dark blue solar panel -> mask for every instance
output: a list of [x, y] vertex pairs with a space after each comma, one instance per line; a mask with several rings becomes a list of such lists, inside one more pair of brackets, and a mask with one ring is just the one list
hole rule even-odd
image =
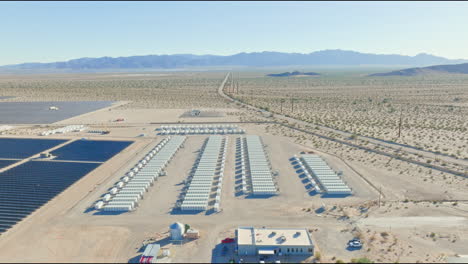
[[20, 160], [0, 160], [0, 169], [1, 169], [10, 165], [19, 161]]
[[93, 161], [104, 162], [111, 158], [131, 144], [134, 141], [108, 141], [86, 140], [78, 140], [62, 147], [52, 152], [52, 155], [56, 156], [55, 160], [64, 160], [87, 161]]
[[[55, 122], [98, 110], [112, 105], [113, 101], [69, 101], [41, 102], [2, 102], [0, 104], [0, 124], [47, 124]], [[48, 109], [52, 106], [56, 106], [59, 110], [56, 111]]]
[[81, 163], [65, 162], [43, 161], [29, 161], [0, 174], [0, 233], [6, 230], [37, 209], [46, 203], [82, 177], [101, 164], [95, 163]]
[[0, 138], [0, 158], [8, 158], [23, 159], [39, 153], [43, 151], [51, 148], [67, 141], [68, 140], [48, 139], [33, 139], [11, 138]]

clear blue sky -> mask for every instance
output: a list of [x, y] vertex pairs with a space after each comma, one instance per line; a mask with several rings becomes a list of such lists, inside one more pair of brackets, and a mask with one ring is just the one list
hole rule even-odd
[[227, 55], [240, 52], [271, 51], [308, 53], [325, 49], [342, 49], [373, 53], [413, 55], [423, 52], [455, 59], [460, 58], [468, 59], [468, 2], [213, 2], [5, 2], [0, 2], [0, 65], [28, 62], [41, 62], [60, 61], [83, 57], [121, 56], [182, 53]]

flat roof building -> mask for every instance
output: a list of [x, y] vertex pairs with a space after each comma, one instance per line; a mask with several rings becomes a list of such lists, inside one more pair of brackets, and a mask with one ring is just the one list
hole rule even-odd
[[240, 227], [236, 229], [236, 234], [238, 250], [238, 255], [276, 255], [280, 256], [285, 255], [314, 255], [314, 246], [308, 230], [304, 228], [295, 229], [285, 228], [264, 228], [244, 227]]

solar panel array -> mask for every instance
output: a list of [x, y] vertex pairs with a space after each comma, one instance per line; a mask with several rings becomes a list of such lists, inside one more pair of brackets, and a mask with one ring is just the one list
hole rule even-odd
[[56, 146], [60, 144], [64, 143], [69, 140], [57, 139], [41, 139], [19, 138], [0, 138], [0, 158], [15, 159], [24, 159]]
[[128, 146], [134, 142], [132, 141], [118, 141], [96, 140], [78, 140], [71, 143], [53, 151], [50, 153], [54, 156], [56, 156], [55, 160], [63, 160], [86, 161], [98, 161], [103, 162], [109, 159], [121, 151]]
[[12, 164], [21, 161], [19, 160], [4, 160], [0, 159], [0, 169], [1, 169], [8, 166]]
[[328, 194], [345, 194], [347, 195], [352, 193], [351, 189], [347, 186], [345, 182], [336, 174], [320, 156], [311, 154], [305, 154], [307, 155], [302, 155], [301, 159], [306, 176], [307, 176], [318, 192], [322, 190], [317, 186], [315, 182], [310, 175], [312, 174], [322, 187], [324, 192]]
[[4, 172], [0, 173], [0, 233], [14, 225], [43, 205], [95, 168], [102, 164], [95, 163], [57, 162], [49, 161], [29, 161]]
[[[37, 101], [35, 102], [0, 102], [0, 124], [49, 124], [87, 113], [93, 112], [100, 109], [111, 106], [114, 102], [110, 101], [50, 101], [46, 102], [42, 101]], [[50, 110], [51, 105], [56, 107], [60, 110], [56, 111]]]
[[262, 142], [260, 137], [255, 135], [248, 135], [244, 138], [247, 151], [246, 154], [248, 166], [250, 174], [252, 193], [254, 195], [272, 195], [277, 193], [277, 189], [275, 184], [273, 181], [273, 177], [271, 171], [271, 166], [266, 155]]
[[226, 143], [227, 139], [222, 136], [210, 136], [205, 143], [200, 156], [194, 164], [194, 173], [189, 176], [186, 193], [180, 206], [180, 210], [201, 210], [199, 211], [207, 210], [210, 196], [211, 194], [215, 175], [220, 175], [216, 192], [215, 202], [214, 206], [215, 210], [219, 210], [223, 174], [225, 161], [225, 156], [227, 145]]
[[158, 135], [175, 135], [179, 134], [184, 135], [207, 134], [241, 134], [245, 133], [245, 130], [241, 129], [236, 125], [226, 124], [206, 124], [201, 125], [167, 125], [161, 126], [158, 130], [159, 130]]
[[[52, 160], [46, 161], [28, 161], [1, 173], [0, 174], [0, 232], [4, 231], [46, 203], [81, 178], [97, 167], [102, 163], [97, 161], [105, 161], [133, 142], [125, 142], [124, 144], [120, 143], [116, 143], [110, 153], [104, 151], [105, 156], [101, 157], [99, 155], [102, 151], [95, 153], [94, 148], [73, 148], [66, 150], [73, 155], [72, 151], [77, 151], [79, 156], [88, 157], [94, 162], [71, 162], [68, 160], [56, 161]], [[23, 159], [33, 156], [67, 141], [68, 140], [44, 139], [0, 138], [0, 167], [12, 164], [18, 162]], [[74, 142], [57, 149], [60, 154], [62, 149], [73, 144]], [[113, 142], [108, 140], [104, 146], [111, 146]], [[91, 145], [96, 141], [88, 141]], [[99, 147], [103, 145], [97, 144]]]
[[104, 201], [98, 202], [95, 206], [96, 209], [103, 209], [103, 211], [130, 211], [134, 209], [143, 195], [153, 183], [163, 172], [163, 170], [181, 147], [186, 139], [184, 135], [164, 138], [160, 143], [147, 153], [147, 155], [137, 164], [118, 182], [114, 188], [112, 188], [110, 193], [104, 196]]

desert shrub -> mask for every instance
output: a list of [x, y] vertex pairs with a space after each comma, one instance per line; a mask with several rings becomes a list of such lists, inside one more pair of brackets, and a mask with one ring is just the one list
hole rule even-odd
[[349, 262], [354, 263], [374, 263], [374, 262], [366, 257], [362, 257], [364, 258], [351, 259], [351, 261]]
[[320, 260], [321, 258], [321, 253], [317, 251], [316, 251], [314, 255], [317, 260]]

